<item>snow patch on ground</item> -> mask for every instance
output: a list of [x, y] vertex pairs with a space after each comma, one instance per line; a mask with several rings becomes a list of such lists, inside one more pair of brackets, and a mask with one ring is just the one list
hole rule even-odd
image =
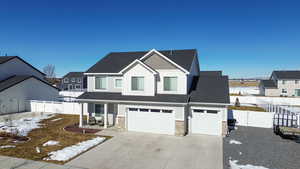
[[237, 164], [238, 160], [229, 160], [229, 162], [231, 169], [268, 169], [268, 168], [261, 166], [255, 166], [250, 164], [242, 165]]
[[36, 152], [39, 153], [41, 152], [39, 147], [36, 147]]
[[0, 149], [7, 148], [13, 148], [17, 146], [11, 145], [3, 145], [5, 146], [0, 146]]
[[53, 116], [46, 115], [42, 115], [40, 116], [29, 118], [22, 118], [18, 120], [14, 120], [7, 122], [0, 122], [0, 126], [2, 126], [0, 129], [0, 131], [8, 132], [22, 136], [27, 136], [28, 133], [32, 130], [40, 127], [40, 123], [39, 122], [45, 119], [51, 118]]
[[229, 143], [232, 144], [239, 144], [237, 145], [243, 144], [239, 141], [235, 140], [230, 140]]
[[56, 151], [55, 151], [48, 153], [49, 157], [48, 158], [44, 158], [44, 160], [51, 160], [62, 161], [66, 161], [85, 151], [94, 146], [104, 141], [106, 139], [103, 137], [97, 137], [93, 139], [87, 141], [81, 142], [72, 146], [66, 147], [60, 150]]
[[55, 141], [52, 140], [48, 141], [47, 142], [42, 145], [44, 146], [49, 146], [58, 145], [59, 143], [59, 141]]
[[53, 122], [58, 121], [64, 119], [62, 118], [59, 118], [51, 120]]

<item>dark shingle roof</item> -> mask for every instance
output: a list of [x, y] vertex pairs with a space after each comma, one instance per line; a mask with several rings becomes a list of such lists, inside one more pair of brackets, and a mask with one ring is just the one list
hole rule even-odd
[[0, 82], [0, 92], [4, 91], [5, 90], [22, 82], [28, 79], [33, 78], [34, 78], [54, 88], [58, 90], [59, 90], [59, 89], [53, 86], [47, 82], [38, 78], [34, 77], [36, 76], [24, 75], [16, 75], [12, 76], [8, 78], [1, 81]]
[[181, 103], [186, 103], [187, 99], [187, 95], [166, 94], [158, 94], [154, 96], [134, 96], [122, 95], [121, 93], [103, 92], [85, 92], [76, 99], [82, 99], [101, 100], [116, 100], [137, 102], [143, 102], [141, 101], [150, 102], [154, 102]]
[[4, 63], [16, 57], [17, 56], [0, 56], [0, 64]]
[[45, 74], [30, 64], [18, 56], [0, 56], [0, 64], [6, 63], [7, 62], [11, 60], [12, 59], [17, 58], [18, 59], [27, 65], [30, 66], [30, 67], [43, 75], [45, 75]]
[[201, 76], [193, 81], [197, 83], [191, 93], [190, 101], [192, 102], [211, 103], [230, 103], [229, 94], [228, 76]]
[[273, 71], [272, 75], [273, 74], [275, 74], [278, 79], [300, 79], [300, 71], [295, 70], [291, 70], [289, 71]]
[[200, 76], [222, 76], [222, 71], [200, 71]]
[[276, 83], [272, 80], [261, 80], [261, 85], [262, 85], [266, 88], [277, 88], [277, 87]]
[[63, 75], [63, 79], [65, 77], [82, 77], [85, 75], [83, 73], [85, 72], [70, 72], [68, 73], [64, 76]]
[[[145, 55], [149, 51], [140, 51], [138, 52], [114, 52], [110, 53], [103, 58], [90, 68], [85, 72], [87, 73], [117, 73], [120, 71], [136, 59], [139, 59]], [[177, 64], [179, 65], [188, 71], [189, 71], [190, 68], [193, 60], [195, 55], [197, 55], [197, 51], [194, 49], [188, 49], [184, 50], [168, 50], [158, 51]]]

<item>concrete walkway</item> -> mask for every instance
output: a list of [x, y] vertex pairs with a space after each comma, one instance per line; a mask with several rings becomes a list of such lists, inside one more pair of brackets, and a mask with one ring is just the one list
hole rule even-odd
[[223, 146], [221, 137], [207, 136], [202, 135], [181, 137], [161, 135], [136, 133], [132, 132], [122, 132], [118, 134], [113, 133], [114, 137], [67, 163], [69, 165], [80, 167], [86, 167], [90, 169], [166, 169], [223, 169]]
[[43, 162], [28, 160], [17, 158], [10, 157], [4, 156], [0, 156], [0, 169], [86, 169], [88, 168], [77, 167], [73, 167], [69, 165], [59, 165]]

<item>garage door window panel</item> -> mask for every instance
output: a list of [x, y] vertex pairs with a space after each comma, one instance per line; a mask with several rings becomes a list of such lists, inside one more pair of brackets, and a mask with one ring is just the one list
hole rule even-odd
[[162, 110], [162, 113], [172, 113], [172, 110]]
[[194, 109], [193, 112], [196, 113], [205, 113], [205, 110], [199, 109]]
[[217, 114], [219, 112], [215, 110], [207, 110], [207, 113], [212, 114]]
[[149, 109], [140, 109], [140, 112], [149, 112]]
[[152, 109], [149, 111], [154, 112], [160, 112], [162, 110], [158, 109]]

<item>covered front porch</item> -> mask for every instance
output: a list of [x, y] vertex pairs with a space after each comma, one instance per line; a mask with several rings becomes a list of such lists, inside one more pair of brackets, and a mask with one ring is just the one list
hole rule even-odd
[[[95, 128], [99, 129], [104, 128], [104, 129], [108, 128], [115, 127], [116, 123], [116, 117], [118, 113], [118, 104], [113, 103], [101, 102], [81, 102], [81, 108], [79, 120], [79, 127], [86, 128]], [[83, 117], [86, 116], [86, 118]]]

